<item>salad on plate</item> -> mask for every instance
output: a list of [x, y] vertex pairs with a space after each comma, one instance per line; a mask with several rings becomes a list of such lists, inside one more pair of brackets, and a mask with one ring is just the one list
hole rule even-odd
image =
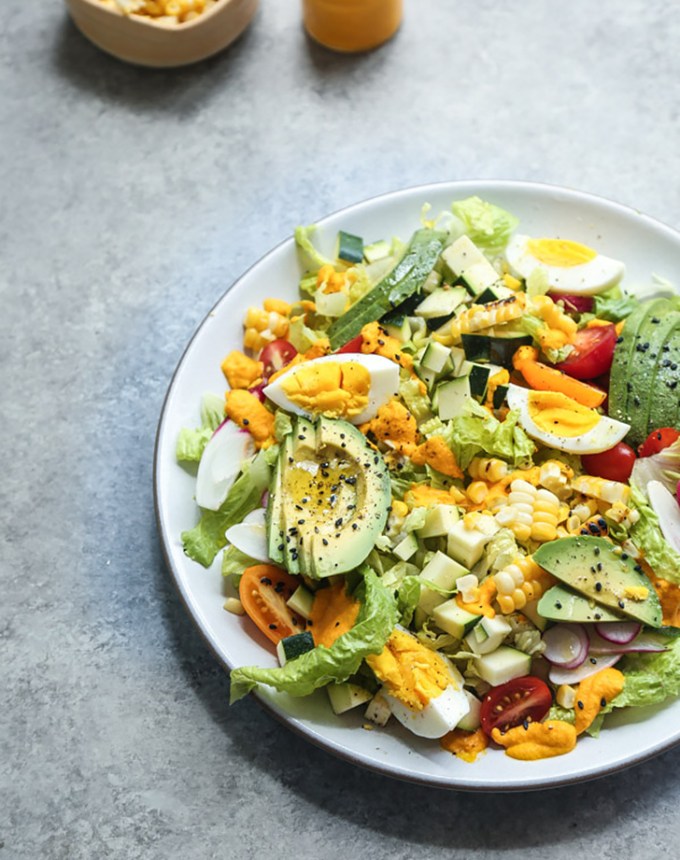
[[246, 628], [277, 656], [279, 666], [241, 666], [231, 670], [232, 702], [262, 684], [301, 698], [325, 687], [334, 713], [361, 712], [364, 728], [380, 730], [392, 721], [471, 763], [490, 746], [522, 761], [569, 754], [583, 734], [596, 736], [612, 710], [658, 704], [680, 693], [680, 296], [662, 282], [642, 291], [625, 284], [625, 264], [575, 240], [579, 237], [526, 236], [512, 213], [472, 196], [435, 215], [425, 207], [411, 237], [364, 237], [340, 230], [332, 254], [320, 252], [312, 226], [295, 230], [300, 262], [299, 298], [293, 304], [274, 295], [244, 312], [243, 343], [221, 362], [227, 391], [203, 394], [201, 427], [182, 430], [177, 441], [177, 460], [197, 470], [195, 496], [201, 518], [181, 536], [186, 556], [207, 568], [220, 556], [228, 611], [244, 616]]

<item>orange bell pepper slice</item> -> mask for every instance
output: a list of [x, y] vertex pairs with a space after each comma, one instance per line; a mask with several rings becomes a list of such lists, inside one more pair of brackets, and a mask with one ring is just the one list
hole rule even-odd
[[562, 393], [584, 406], [591, 408], [598, 408], [606, 398], [606, 392], [571, 377], [562, 371], [544, 364], [536, 360], [538, 354], [536, 348], [523, 346], [519, 348], [513, 356], [513, 367], [522, 374], [527, 384], [534, 390], [552, 391]]

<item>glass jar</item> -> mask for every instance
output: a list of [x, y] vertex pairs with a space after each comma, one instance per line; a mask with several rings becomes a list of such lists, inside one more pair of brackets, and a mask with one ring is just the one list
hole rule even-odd
[[403, 8], [403, 0], [303, 0], [304, 25], [308, 33], [313, 39], [326, 47], [339, 52], [357, 52], [369, 50], [380, 45], [393, 36], [401, 23]]

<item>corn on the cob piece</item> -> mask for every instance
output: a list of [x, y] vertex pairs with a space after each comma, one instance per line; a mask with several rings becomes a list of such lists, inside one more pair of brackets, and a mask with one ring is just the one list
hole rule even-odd
[[630, 487], [626, 484], [587, 475], [583, 475], [576, 478], [572, 481], [572, 489], [586, 496], [611, 503], [620, 502], [626, 505], [630, 494]]
[[[267, 344], [278, 338], [285, 338], [289, 330], [289, 320], [284, 314], [275, 309], [270, 300], [266, 300], [265, 309], [269, 304], [270, 310], [262, 309], [252, 306], [246, 311], [244, 322], [244, 348], [253, 352], [257, 352]], [[286, 303], [278, 306], [281, 310]]]
[[552, 577], [538, 565], [534, 562], [531, 556], [518, 556], [515, 561], [493, 576], [497, 591], [496, 599], [502, 614], [510, 614], [517, 610], [521, 610], [528, 602], [538, 599], [553, 582]]
[[584, 522], [578, 527], [574, 533], [593, 536], [606, 537], [608, 533], [608, 525], [606, 519], [600, 515], [595, 515]]
[[558, 498], [563, 499], [567, 498], [571, 493], [570, 481], [573, 477], [573, 471], [570, 467], [558, 460], [549, 460], [540, 465], [539, 481], [539, 485], [555, 494]]
[[547, 295], [533, 296], [530, 300], [528, 309], [534, 314], [544, 321], [550, 329], [564, 332], [569, 338], [573, 337], [578, 329], [577, 323], [557, 304]]
[[495, 518], [499, 525], [509, 527], [520, 541], [534, 540], [540, 542], [554, 540], [557, 535], [556, 531], [560, 514], [560, 501], [554, 494], [544, 488], [538, 489], [527, 481], [516, 479], [510, 485], [508, 504], [495, 513]]
[[630, 508], [626, 505], [620, 502], [615, 502], [609, 509], [604, 512], [604, 517], [608, 520], [617, 524], [625, 525], [624, 527], [629, 528], [635, 524], [640, 519], [640, 515], [639, 511]]
[[517, 319], [522, 315], [525, 304], [524, 294], [519, 293], [508, 298], [484, 305], [473, 305], [465, 310], [457, 317], [452, 320], [449, 335], [444, 337], [447, 344], [460, 344], [462, 334], [479, 331]]
[[495, 483], [506, 477], [509, 471], [507, 463], [501, 459], [495, 458], [486, 458], [474, 457], [470, 463], [468, 469], [469, 475], [475, 480], [481, 480]]

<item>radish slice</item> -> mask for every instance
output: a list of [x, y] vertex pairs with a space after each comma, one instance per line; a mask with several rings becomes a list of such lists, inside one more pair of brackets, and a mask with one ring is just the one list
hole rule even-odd
[[581, 624], [559, 624], [547, 630], [542, 637], [545, 647], [543, 655], [552, 664], [567, 669], [577, 669], [585, 660], [588, 653], [589, 640], [585, 630]]
[[653, 480], [648, 483], [646, 489], [652, 507], [658, 518], [661, 530], [665, 539], [676, 551], [680, 552], [680, 508], [673, 497], [672, 493], [659, 481]]
[[611, 654], [598, 656], [589, 655], [585, 662], [575, 669], [568, 669], [555, 665], [552, 666], [549, 673], [549, 680], [556, 685], [568, 684], [570, 685], [575, 684], [603, 669], [608, 668], [616, 664], [622, 656], [621, 654]]
[[640, 632], [642, 628], [640, 624], [636, 622], [603, 622], [595, 624], [595, 630], [600, 637], [608, 642], [625, 645], [633, 640]]
[[226, 498], [231, 487], [239, 473], [244, 460], [249, 459], [256, 451], [250, 434], [240, 429], [234, 422], [225, 421], [217, 429], [205, 447], [198, 468], [195, 497], [198, 506], [210, 510], [218, 510]]
[[616, 643], [612, 641], [607, 641], [596, 633], [592, 633], [590, 641], [590, 654], [597, 655], [636, 653], [648, 652], [649, 653], [657, 653], [667, 650], [667, 646], [656, 636], [652, 633], [640, 633], [638, 636], [626, 643]]

